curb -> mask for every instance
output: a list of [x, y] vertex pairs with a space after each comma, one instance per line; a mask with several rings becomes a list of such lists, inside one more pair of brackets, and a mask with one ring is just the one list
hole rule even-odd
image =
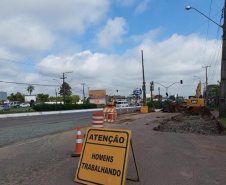
[[[42, 112], [38, 112], [24, 113], [20, 113], [4, 114], [0, 114], [0, 119], [3, 118], [10, 118], [17, 117], [34, 116], [50, 115], [57, 114], [62, 114], [73, 113], [86, 112], [103, 111], [103, 108], [100, 108], [96, 109], [88, 109], [76, 110], [72, 110], [58, 111], [54, 111]], [[121, 109], [131, 108], [135, 108], [133, 107], [124, 107], [122, 108]], [[119, 108], [115, 108], [118, 110], [119, 110]]]

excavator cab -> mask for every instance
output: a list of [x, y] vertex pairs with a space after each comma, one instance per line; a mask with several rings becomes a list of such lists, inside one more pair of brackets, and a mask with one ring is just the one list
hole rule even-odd
[[202, 97], [201, 92], [201, 81], [200, 81], [197, 87], [196, 91], [196, 95], [195, 97], [193, 96], [189, 96], [189, 99], [187, 99], [187, 106], [188, 108], [197, 107], [204, 107], [205, 103], [204, 105], [204, 99], [200, 97]]

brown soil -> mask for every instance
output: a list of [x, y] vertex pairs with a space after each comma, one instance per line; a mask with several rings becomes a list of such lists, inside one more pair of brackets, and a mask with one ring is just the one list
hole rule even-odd
[[200, 134], [205, 135], [226, 135], [225, 129], [223, 125], [221, 124], [217, 118], [212, 115], [209, 109], [205, 108], [201, 108], [199, 107], [188, 110], [179, 105], [177, 107], [176, 105], [169, 107], [165, 108], [166, 112], [175, 112], [180, 112], [182, 113], [169, 119], [166, 119], [162, 121], [159, 125], [153, 129], [157, 131], [167, 132], [188, 133]]

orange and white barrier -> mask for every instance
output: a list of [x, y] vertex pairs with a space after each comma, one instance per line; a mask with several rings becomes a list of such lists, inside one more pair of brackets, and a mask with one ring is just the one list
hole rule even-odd
[[107, 107], [103, 109], [104, 117], [104, 121], [108, 122], [112, 122], [117, 118], [117, 114], [116, 109], [115, 107]]
[[76, 140], [75, 153], [71, 154], [72, 157], [79, 157], [82, 151], [83, 145], [83, 141], [80, 127], [77, 127], [77, 135]]
[[94, 127], [103, 128], [104, 126], [104, 114], [101, 112], [93, 112], [92, 117], [92, 127]]

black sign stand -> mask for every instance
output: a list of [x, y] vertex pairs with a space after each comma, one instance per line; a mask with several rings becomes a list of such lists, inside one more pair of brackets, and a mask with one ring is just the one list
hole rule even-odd
[[140, 179], [137, 165], [135, 157], [135, 155], [132, 143], [132, 139], [131, 138], [130, 143], [131, 147], [133, 156], [133, 158], [136, 170], [137, 176], [137, 178], [135, 178], [127, 177], [127, 180], [135, 181], [136, 182], [140, 182]]

